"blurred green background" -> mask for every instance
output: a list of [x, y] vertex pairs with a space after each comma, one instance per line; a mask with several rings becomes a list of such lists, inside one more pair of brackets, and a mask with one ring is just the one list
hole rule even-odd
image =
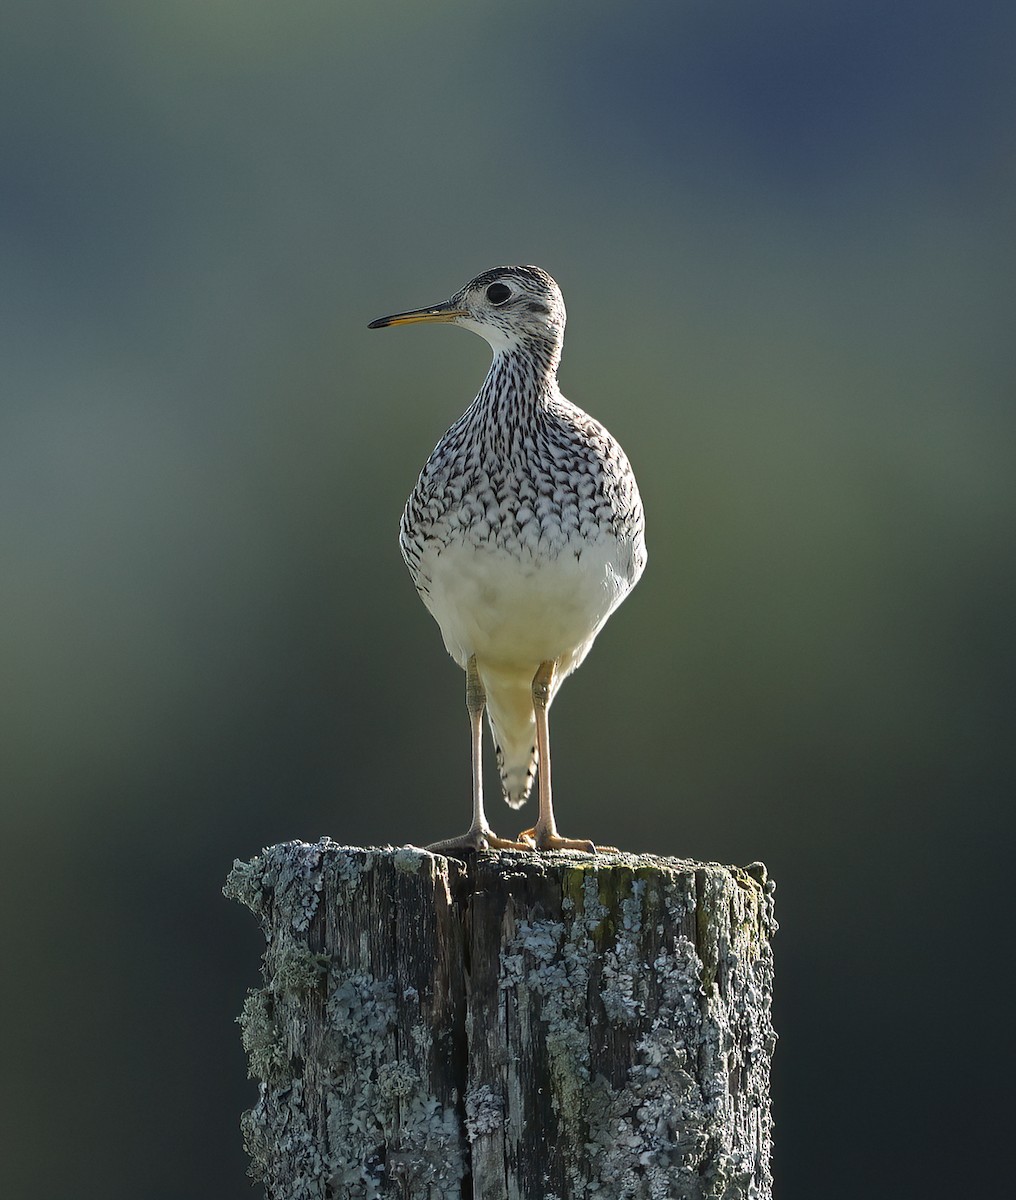
[[[561, 385], [619, 436], [638, 472], [648, 516], [649, 571], [554, 706], [555, 772], [562, 828], [638, 850], [768, 866], [778, 881], [776, 1168], [780, 1200], [994, 1194], [1006, 1075], [995, 1058], [1005, 1024], [997, 933], [1012, 846], [1014, 521], [1015, 7], [990, 0], [607, 3], [200, 0], [6, 0], [0, 20], [0, 478], [4, 981], [4, 1194], [41, 1200], [166, 1200], [249, 1197], [237, 1119], [254, 1098], [233, 1020], [257, 974], [261, 940], [253, 920], [218, 894], [231, 860], [286, 838], [417, 844], [465, 827], [470, 773], [461, 677], [413, 590], [395, 544], [400, 509], [431, 446], [478, 389], [489, 355], [481, 340], [447, 330], [366, 331], [372, 317], [444, 298], [479, 270], [504, 262], [538, 262], [560, 280], [571, 314]], [[495, 828], [512, 833], [527, 816], [490, 803]]]

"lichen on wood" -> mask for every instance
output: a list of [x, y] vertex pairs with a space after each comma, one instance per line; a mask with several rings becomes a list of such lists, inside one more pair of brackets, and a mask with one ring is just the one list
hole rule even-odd
[[607, 1200], [766, 1200], [771, 1196], [769, 1066], [774, 1040], [771, 1023], [773, 888], [760, 864], [744, 869], [645, 856], [494, 852], [476, 855], [466, 864], [421, 850], [342, 847], [325, 839], [314, 845], [288, 842], [234, 868], [225, 892], [257, 913], [267, 936], [264, 988], [250, 992], [239, 1022], [260, 1099], [242, 1123], [254, 1175], [263, 1181], [269, 1200], [445, 1200], [569, 1200], [600, 1196]]

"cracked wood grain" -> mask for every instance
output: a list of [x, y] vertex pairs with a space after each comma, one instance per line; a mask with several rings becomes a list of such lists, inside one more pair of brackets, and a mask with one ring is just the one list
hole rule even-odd
[[494, 852], [477, 855], [467, 864], [417, 849], [343, 847], [326, 840], [271, 847], [249, 863], [236, 863], [225, 890], [257, 913], [267, 938], [263, 987], [249, 992], [239, 1024], [260, 1097], [242, 1120], [246, 1145], [268, 1200], [461, 1200], [686, 1200], [767, 1200], [771, 1197], [769, 1069], [775, 1039], [771, 1025], [773, 886], [760, 863], [744, 869], [647, 856]]

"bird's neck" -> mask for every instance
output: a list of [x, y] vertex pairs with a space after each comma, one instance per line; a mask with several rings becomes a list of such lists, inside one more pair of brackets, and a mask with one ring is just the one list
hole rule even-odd
[[557, 371], [561, 355], [561, 346], [548, 343], [531, 343], [500, 348], [496, 352], [477, 400], [482, 407], [504, 411], [518, 410], [519, 416], [543, 406], [558, 392]]

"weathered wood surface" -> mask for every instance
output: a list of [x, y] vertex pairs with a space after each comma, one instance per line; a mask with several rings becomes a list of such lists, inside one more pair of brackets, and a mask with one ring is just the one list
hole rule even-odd
[[467, 865], [422, 850], [345, 848], [325, 839], [316, 844], [287, 843], [234, 867], [225, 891], [258, 914], [267, 937], [263, 988], [250, 992], [239, 1023], [260, 1099], [242, 1121], [254, 1176], [262, 1180], [269, 1200], [573, 1200], [599, 1196], [606, 1200], [767, 1200], [771, 1197], [769, 1067], [775, 1039], [771, 1023], [773, 887], [759, 863], [745, 869], [645, 856], [492, 852], [478, 855]]

